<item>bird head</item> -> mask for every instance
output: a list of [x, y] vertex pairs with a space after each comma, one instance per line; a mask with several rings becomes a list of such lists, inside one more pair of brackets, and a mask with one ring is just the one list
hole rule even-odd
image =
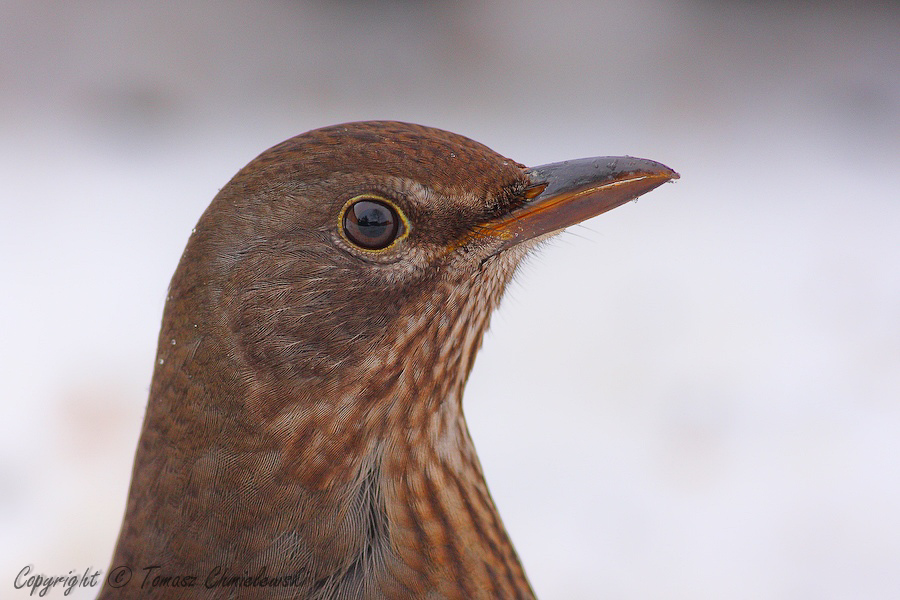
[[405, 375], [420, 398], [437, 391], [452, 395], [460, 393], [489, 317], [519, 263], [535, 245], [572, 224], [628, 201], [678, 175], [656, 162], [627, 158], [597, 158], [528, 168], [462, 136], [432, 128], [393, 122], [362, 122], [323, 128], [289, 139], [258, 156], [224, 187], [197, 225], [180, 270], [191, 270], [189, 285], [173, 281], [173, 292], [195, 292], [200, 278], [207, 293], [196, 297], [197, 310], [214, 314], [247, 379], [272, 382], [263, 410], [276, 411], [284, 407], [274, 397], [330, 396], [349, 379], [373, 382]]
[[300, 570], [310, 597], [364, 597], [350, 590], [371, 590], [374, 597], [450, 597], [529, 597], [529, 586], [490, 499], [462, 414], [461, 394], [490, 317], [520, 262], [535, 245], [573, 224], [620, 205], [678, 176], [660, 163], [626, 157], [583, 159], [528, 168], [464, 137], [436, 129], [394, 122], [365, 122], [323, 128], [286, 140], [253, 160], [222, 189], [196, 225], [170, 285], [147, 413], [136, 458], [129, 501], [115, 561], [183, 567], [237, 562]]

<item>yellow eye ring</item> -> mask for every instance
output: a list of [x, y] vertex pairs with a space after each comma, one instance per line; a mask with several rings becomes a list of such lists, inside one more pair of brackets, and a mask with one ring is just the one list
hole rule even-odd
[[412, 229], [409, 221], [401, 209], [389, 200], [374, 194], [368, 193], [353, 197], [345, 203], [339, 215], [338, 229], [343, 239], [360, 250], [377, 253], [387, 250], [406, 237]]

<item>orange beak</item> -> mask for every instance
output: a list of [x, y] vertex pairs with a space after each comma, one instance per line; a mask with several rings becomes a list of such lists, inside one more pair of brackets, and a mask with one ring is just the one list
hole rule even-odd
[[666, 182], [680, 178], [675, 171], [655, 161], [629, 157], [596, 157], [554, 163], [526, 169], [525, 173], [530, 181], [525, 193], [527, 203], [509, 213], [482, 226], [480, 233], [495, 236], [504, 240], [503, 249], [544, 234], [555, 232], [615, 208], [648, 192]]

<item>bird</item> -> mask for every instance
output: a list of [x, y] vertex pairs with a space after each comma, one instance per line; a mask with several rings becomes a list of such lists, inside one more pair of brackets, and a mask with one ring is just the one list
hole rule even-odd
[[109, 569], [98, 598], [286, 598], [322, 600], [534, 598], [534, 593], [490, 494], [462, 410], [463, 391], [492, 314], [521, 261], [538, 246], [567, 227], [626, 203], [680, 175], [658, 162], [625, 156], [570, 160], [529, 168], [463, 136], [423, 125], [370, 120], [315, 129], [273, 146], [246, 165], [219, 191], [194, 228], [170, 284], [164, 308], [155, 365], [122, 525]]

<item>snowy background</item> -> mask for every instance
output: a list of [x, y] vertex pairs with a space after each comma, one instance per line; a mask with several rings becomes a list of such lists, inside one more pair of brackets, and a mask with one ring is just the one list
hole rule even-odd
[[121, 518], [149, 382], [166, 286], [193, 225], [218, 189], [254, 155], [285, 138], [322, 125], [383, 117], [423, 123], [465, 134], [520, 162], [532, 165], [585, 156], [629, 154], [660, 160], [681, 172], [681, 180], [560, 236], [526, 265], [498, 312], [467, 389], [465, 408], [495, 498], [539, 598], [893, 600], [900, 595], [900, 9], [895, 2], [854, 4], [680, 0], [437, 2], [183, 2], [7, 0], [0, 2], [0, 267], [2, 323], [0, 409], [0, 598], [27, 598], [12, 580], [27, 563], [49, 575], [107, 567]]

